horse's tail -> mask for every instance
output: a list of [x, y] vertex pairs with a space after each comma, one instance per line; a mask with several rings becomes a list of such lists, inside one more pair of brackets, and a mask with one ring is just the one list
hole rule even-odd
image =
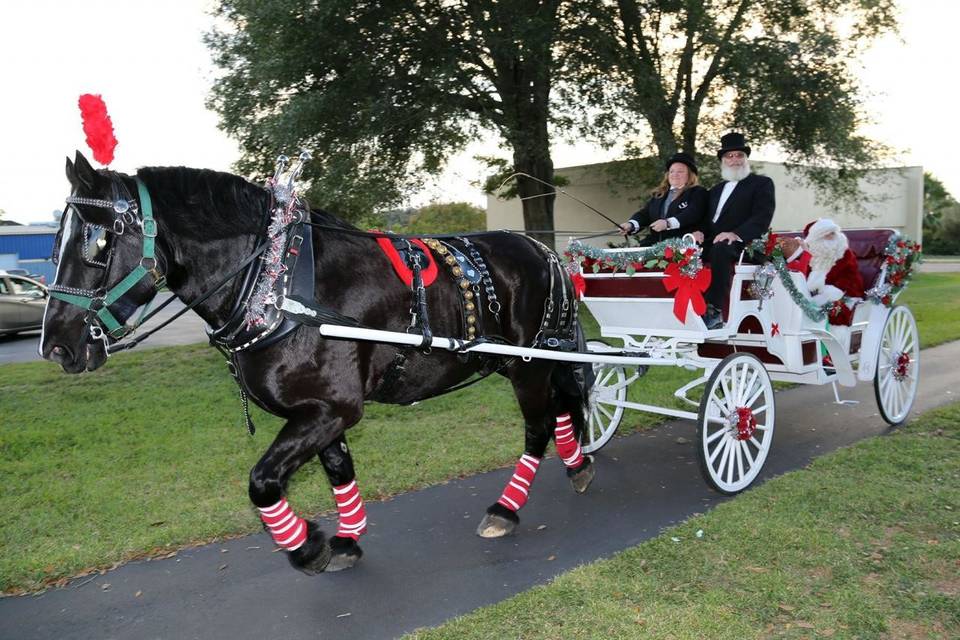
[[[590, 392], [595, 380], [592, 363], [561, 362], [554, 368], [551, 378], [551, 383], [558, 414], [569, 413], [572, 418], [576, 436], [579, 440], [585, 425]], [[578, 322], [576, 328], [576, 336], [577, 348], [578, 352], [586, 352], [586, 345], [582, 328]]]

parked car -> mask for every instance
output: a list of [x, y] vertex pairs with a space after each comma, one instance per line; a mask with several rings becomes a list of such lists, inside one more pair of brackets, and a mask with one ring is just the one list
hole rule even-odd
[[45, 284], [45, 276], [38, 274], [29, 272], [25, 269], [19, 268], [10, 268], [12, 269], [0, 270], [0, 275], [6, 274], [7, 275], [23, 276], [37, 281], [41, 283]]
[[0, 271], [0, 335], [12, 334], [22, 331], [27, 331], [41, 329], [43, 316], [48, 294], [46, 286], [36, 280], [18, 275], [11, 275], [9, 271]]

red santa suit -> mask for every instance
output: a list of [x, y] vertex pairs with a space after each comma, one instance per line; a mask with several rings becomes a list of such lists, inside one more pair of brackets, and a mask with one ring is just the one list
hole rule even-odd
[[[808, 249], [788, 258], [788, 268], [805, 274], [807, 278], [807, 285], [813, 301], [820, 305], [841, 300], [843, 297], [861, 299], [865, 298], [865, 290], [856, 257], [849, 248], [847, 239], [836, 223], [828, 219], [820, 219], [805, 226], [804, 235]], [[834, 325], [851, 325], [855, 300], [850, 304], [838, 304], [831, 311], [829, 317], [830, 323]]]

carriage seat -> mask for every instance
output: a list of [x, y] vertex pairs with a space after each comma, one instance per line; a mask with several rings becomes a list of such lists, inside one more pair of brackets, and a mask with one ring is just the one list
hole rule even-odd
[[[873, 287], [882, 267], [884, 259], [884, 251], [889, 241], [896, 233], [893, 229], [852, 229], [843, 231], [848, 239], [850, 249], [854, 254], [857, 260], [860, 273], [863, 279], [865, 290]], [[802, 232], [785, 232], [776, 234], [782, 237], [802, 237]]]

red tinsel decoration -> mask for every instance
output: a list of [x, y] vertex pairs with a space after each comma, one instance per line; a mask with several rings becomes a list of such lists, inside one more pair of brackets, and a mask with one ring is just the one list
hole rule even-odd
[[86, 141], [93, 153], [94, 159], [106, 166], [114, 159], [114, 150], [117, 144], [114, 134], [112, 122], [107, 112], [106, 106], [100, 95], [84, 94], [79, 97], [78, 103], [81, 113], [84, 133], [86, 134]]

